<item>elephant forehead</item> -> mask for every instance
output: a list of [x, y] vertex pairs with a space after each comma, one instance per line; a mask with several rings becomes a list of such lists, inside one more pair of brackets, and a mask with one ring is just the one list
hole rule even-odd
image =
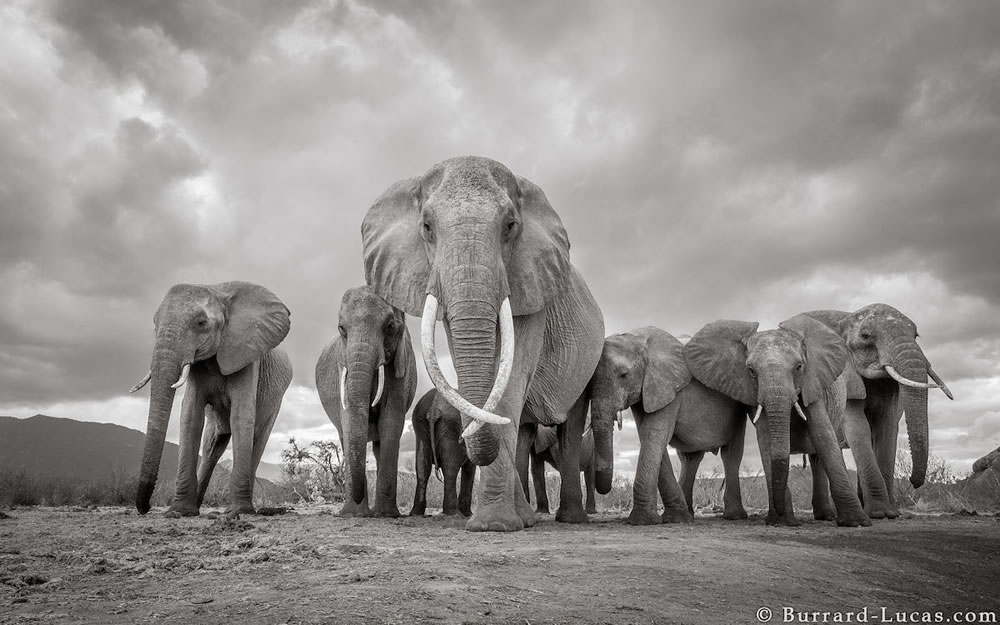
[[639, 348], [634, 341], [623, 335], [614, 335], [606, 339], [603, 347], [601, 360], [599, 364], [606, 366], [617, 367], [627, 367], [639, 356]]
[[883, 324], [896, 325], [901, 325], [916, 331], [916, 324], [904, 314], [897, 309], [886, 304], [877, 303], [870, 305], [858, 310], [855, 315], [862, 324], [870, 324], [879, 325]]
[[499, 162], [481, 157], [457, 157], [436, 165], [425, 175], [424, 183], [433, 199], [440, 201], [482, 201], [486, 199], [501, 202], [516, 186], [516, 180], [512, 172]]
[[783, 329], [758, 332], [747, 341], [748, 355], [748, 361], [762, 358], [802, 357], [802, 338], [793, 332]]
[[390, 305], [366, 286], [350, 288], [343, 296], [340, 313], [343, 320], [381, 320], [392, 314], [392, 309]]
[[208, 307], [213, 304], [221, 306], [217, 298], [206, 288], [200, 285], [178, 284], [169, 289], [157, 312], [157, 315], [167, 313], [175, 315], [195, 314], [200, 311], [204, 311]]

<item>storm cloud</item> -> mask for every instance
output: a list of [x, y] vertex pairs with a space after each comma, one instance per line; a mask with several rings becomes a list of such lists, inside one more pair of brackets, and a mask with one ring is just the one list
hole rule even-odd
[[144, 427], [145, 404], [123, 394], [148, 369], [153, 312], [169, 285], [242, 279], [267, 285], [292, 309], [292, 330], [286, 342], [296, 375], [266, 458], [273, 461], [288, 436], [333, 437], [313, 389], [314, 360], [333, 334], [342, 291], [363, 282], [359, 223], [371, 201], [392, 182], [459, 154], [490, 155], [541, 186], [564, 221], [578, 266], [604, 310], [609, 334], [649, 324], [688, 335], [717, 317], [754, 320], [769, 328], [798, 312], [819, 308], [854, 309], [878, 301], [895, 305], [916, 321], [927, 355], [958, 397], [953, 403], [931, 395], [931, 451], [963, 468], [1000, 443], [1000, 49], [1000, 7], [994, 3], [884, 2], [510, 3], [110, 1], [18, 2], [0, 9], [0, 180], [0, 413], [26, 416], [37, 412]]

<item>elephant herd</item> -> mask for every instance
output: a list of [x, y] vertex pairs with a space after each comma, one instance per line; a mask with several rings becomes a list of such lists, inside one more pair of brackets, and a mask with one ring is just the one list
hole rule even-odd
[[[427, 480], [434, 466], [445, 475], [444, 513], [468, 515], [467, 530], [513, 531], [532, 526], [537, 518], [527, 499], [530, 463], [539, 511], [548, 512], [543, 463], [555, 465], [562, 476], [556, 521], [583, 523], [594, 510], [594, 492], [609, 492], [614, 471], [613, 430], [630, 407], [641, 440], [629, 523], [644, 524], [690, 520], [693, 481], [705, 452], [721, 452], [726, 474], [724, 518], [745, 518], [738, 476], [747, 421], [755, 426], [769, 494], [768, 524], [797, 524], [787, 486], [790, 454], [808, 453], [813, 463], [813, 516], [852, 527], [899, 515], [892, 491], [898, 423], [904, 413], [913, 457], [911, 483], [923, 484], [928, 448], [927, 392], [936, 387], [951, 395], [916, 344], [916, 324], [894, 308], [878, 303], [853, 312], [813, 311], [791, 317], [773, 330], [760, 331], [756, 322], [724, 320], [707, 323], [685, 344], [660, 328], [648, 327], [606, 337], [601, 309], [569, 257], [569, 238], [541, 188], [493, 160], [460, 156], [437, 164], [424, 174], [393, 183], [369, 208], [361, 224], [366, 285], [347, 290], [342, 299], [336, 333], [318, 358], [315, 381], [322, 404], [339, 434], [345, 454], [346, 515], [398, 516], [396, 482], [400, 437], [416, 392], [417, 364], [404, 315], [421, 316], [421, 354], [434, 389], [417, 401], [411, 416], [416, 438], [417, 485], [411, 514], [425, 513]], [[154, 316], [155, 336], [151, 370], [133, 390], [151, 384], [147, 432], [135, 504], [142, 514], [149, 510], [175, 390], [187, 384], [182, 406], [179, 464], [175, 496], [166, 516], [196, 516], [216, 462], [233, 439], [230, 514], [252, 512], [253, 477], [292, 375], [290, 360], [278, 346], [290, 330], [289, 310], [270, 290], [248, 282], [172, 286]], [[457, 378], [457, 389], [442, 375], [434, 343], [437, 321], [443, 321]], [[365, 457], [371, 441], [377, 464], [373, 503], [369, 501]], [[857, 484], [850, 480], [841, 449], [851, 448], [858, 470]], [[666, 453], [675, 447], [683, 465], [678, 483]], [[585, 473], [588, 494], [585, 508], [578, 472]], [[481, 480], [475, 507], [472, 492], [477, 466]]]

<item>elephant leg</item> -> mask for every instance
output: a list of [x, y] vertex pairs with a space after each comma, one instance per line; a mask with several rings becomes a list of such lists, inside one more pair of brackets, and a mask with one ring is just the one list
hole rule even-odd
[[416, 483], [413, 502], [410, 512], [410, 516], [423, 516], [426, 512], [426, 492], [428, 483], [428, 479], [432, 470], [432, 464], [429, 446], [424, 440], [420, 433], [416, 436], [415, 463]]
[[230, 394], [230, 426], [232, 434], [233, 452], [233, 461], [230, 488], [231, 502], [226, 515], [233, 516], [244, 513], [254, 514], [253, 497], [254, 474], [253, 465], [254, 433], [257, 413], [257, 396], [260, 368], [260, 363], [256, 362], [229, 376], [227, 383]]
[[550, 510], [547, 494], [547, 487], [545, 475], [545, 457], [541, 454], [530, 453], [530, 464], [532, 480], [534, 487], [536, 503], [536, 514], [549, 514]]
[[671, 404], [653, 414], [645, 414], [633, 406], [633, 412], [640, 438], [640, 448], [633, 488], [633, 504], [627, 522], [633, 525], [646, 525], [663, 523], [657, 508], [657, 490], [661, 464], [668, 439], [666, 430], [668, 418], [676, 415], [678, 407]]
[[[693, 515], [689, 510], [689, 505], [682, 490], [675, 477], [672, 463], [669, 456], [669, 447], [664, 447], [659, 468], [658, 483], [658, 489], [664, 505], [664, 511], [661, 517], [662, 523], [689, 523], [693, 521]], [[672, 433], [668, 433], [666, 440], [670, 439]]]
[[228, 430], [228, 426], [216, 410], [209, 405], [206, 409], [206, 427], [203, 439], [202, 456], [199, 468], [197, 508], [201, 506], [210, 483], [214, 469], [229, 443], [232, 435]]
[[854, 483], [849, 479], [840, 444], [823, 402], [815, 402], [807, 407], [808, 421], [808, 433], [819, 458], [821, 467], [829, 480], [830, 489], [837, 513], [837, 524], [841, 526], [870, 526], [871, 521], [864, 512], [854, 487]]
[[[693, 507], [693, 487], [698, 469], [703, 459], [705, 452], [701, 451], [695, 452], [677, 452], [681, 462], [681, 472], [680, 483], [688, 511], [693, 516], [694, 512]], [[669, 461], [669, 457], [665, 456], [663, 461]], [[662, 484], [661, 486], [661, 498], [663, 495]], [[661, 472], [664, 470], [661, 465]]]
[[872, 519], [894, 518], [899, 515], [890, 502], [887, 485], [882, 474], [873, 444], [872, 432], [863, 408], [864, 400], [849, 400], [845, 412], [844, 427], [845, 435], [857, 468], [859, 487], [859, 498], [867, 515]]
[[597, 513], [596, 500], [595, 475], [594, 462], [590, 461], [583, 469], [586, 492], [586, 505], [585, 509], [588, 515]]
[[720, 455], [723, 463], [724, 471], [724, 507], [723, 518], [729, 520], [739, 520], [749, 518], [743, 504], [739, 473], [743, 458], [746, 424], [748, 420], [742, 412], [738, 415], [738, 424], [731, 440], [721, 447]]
[[199, 514], [197, 472], [198, 456], [205, 420], [206, 396], [197, 379], [190, 379], [183, 399], [181, 412], [178, 469], [174, 499], [166, 514], [170, 518], [185, 516], [195, 516]]
[[385, 398], [379, 423], [379, 441], [373, 444], [376, 454], [378, 467], [376, 481], [376, 499], [373, 516], [395, 518], [400, 516], [397, 501], [397, 492], [399, 445], [405, 419], [405, 409], [398, 405], [403, 403], [395, 397]]
[[461, 476], [461, 485], [458, 502], [459, 511], [463, 516], [470, 517], [472, 514], [471, 508], [472, 498], [472, 494], [475, 478], [476, 467], [471, 461], [467, 461], [462, 465]]
[[534, 441], [537, 428], [537, 424], [533, 421], [527, 423], [523, 413], [518, 431], [516, 455], [516, 464], [518, 473], [527, 503], [531, 502], [528, 479], [529, 467], [531, 452], [531, 448]]
[[813, 481], [812, 488], [812, 502], [814, 519], [824, 521], [835, 521], [837, 516], [835, 507], [831, 498], [829, 481], [818, 454], [809, 454], [809, 459]]
[[[766, 519], [766, 525], [777, 525], [782, 524], [792, 526], [797, 526], [802, 524], [794, 515], [793, 499], [790, 488], [786, 488], [785, 501], [785, 514], [783, 518], [779, 517], [771, 504], [773, 500], [773, 487], [771, 471], [771, 463], [767, 461], [762, 461], [765, 476], [768, 495], [769, 507]], [[756, 431], [760, 456], [764, 459], [770, 457], [770, 449], [767, 419], [760, 419], [756, 425]]]
[[557, 432], [559, 449], [558, 460], [558, 468], [560, 475], [560, 500], [556, 515], [556, 521], [571, 523], [585, 523], [589, 521], [583, 503], [580, 479], [580, 457], [583, 433], [585, 425], [587, 401], [582, 395], [568, 411], [566, 420], [557, 426]]
[[889, 412], [884, 418], [873, 424], [873, 445], [878, 464], [886, 487], [889, 504], [889, 511], [893, 518], [899, 516], [898, 505], [896, 501], [895, 474], [896, 453], [899, 425], [899, 412]]

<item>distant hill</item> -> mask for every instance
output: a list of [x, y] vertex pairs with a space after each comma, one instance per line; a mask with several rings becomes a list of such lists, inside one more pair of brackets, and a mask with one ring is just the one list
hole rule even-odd
[[[138, 473], [145, 439], [145, 433], [118, 425], [76, 421], [72, 419], [37, 415], [25, 419], [0, 416], [0, 471], [23, 471], [39, 477], [79, 480], [92, 480], [102, 478], [119, 470], [127, 474]], [[160, 465], [159, 479], [174, 480], [177, 470], [178, 445], [166, 441]], [[258, 477], [273, 480], [280, 478], [279, 466], [262, 462], [258, 470]]]

